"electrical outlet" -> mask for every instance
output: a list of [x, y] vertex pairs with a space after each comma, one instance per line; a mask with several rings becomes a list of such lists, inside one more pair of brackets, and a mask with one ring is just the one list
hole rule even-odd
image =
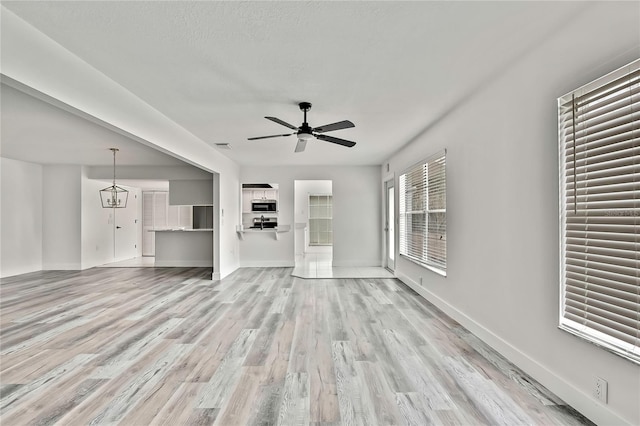
[[606, 404], [608, 397], [608, 385], [607, 381], [601, 378], [597, 377], [595, 379], [594, 396], [599, 400]]
[[422, 287], [423, 283], [423, 279], [422, 275], [419, 279], [419, 283]]

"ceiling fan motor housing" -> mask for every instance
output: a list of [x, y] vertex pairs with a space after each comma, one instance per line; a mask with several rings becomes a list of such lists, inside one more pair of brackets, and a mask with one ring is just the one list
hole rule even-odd
[[310, 136], [306, 139], [310, 139], [311, 138], [313, 129], [309, 126], [309, 124], [305, 121], [299, 128], [298, 135], [299, 139], [302, 135], [308, 134]]

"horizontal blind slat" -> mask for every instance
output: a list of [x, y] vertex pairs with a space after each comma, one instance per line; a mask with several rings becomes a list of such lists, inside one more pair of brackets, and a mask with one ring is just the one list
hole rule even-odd
[[598, 331], [632, 345], [638, 346], [638, 336], [631, 336], [625, 333], [622, 333], [616, 330], [606, 326], [582, 317], [571, 312], [565, 311], [565, 317], [575, 322], [586, 326], [594, 330]]
[[596, 300], [590, 300], [585, 304], [577, 299], [567, 301], [567, 306], [573, 307], [574, 312], [586, 312], [594, 320], [606, 324], [615, 329], [630, 335], [635, 333], [638, 322], [636, 312], [633, 312], [628, 315], [623, 314], [629, 312], [616, 309], [616, 311], [611, 310], [611, 306], [606, 304], [601, 303]]
[[638, 291], [637, 286], [632, 283], [625, 283], [615, 279], [599, 277], [592, 274], [588, 275], [575, 271], [566, 270], [565, 275], [565, 280], [575, 286], [584, 285], [586, 289], [587, 285], [594, 285], [599, 286], [600, 291], [606, 292], [610, 290], [614, 290], [618, 292], [617, 295], [631, 301], [635, 300]]
[[567, 292], [564, 297], [570, 298], [570, 290], [575, 293], [579, 290], [583, 291], [587, 291], [587, 288], [594, 298], [601, 297], [608, 297], [615, 298], [621, 302], [633, 304], [637, 306], [638, 300], [638, 294], [622, 290], [600, 283], [591, 282], [587, 283], [579, 279], [575, 279], [567, 276]]
[[594, 290], [590, 285], [588, 291], [586, 287], [580, 287], [569, 285], [567, 285], [566, 292], [566, 299], [586, 301], [587, 295], [589, 299], [596, 300], [600, 303], [610, 305], [611, 309], [615, 311], [619, 309], [625, 311], [625, 315], [629, 316], [638, 315], [637, 308], [637, 304], [640, 303], [640, 295], [633, 300], [629, 300], [611, 295], [598, 289]]
[[638, 337], [639, 333], [636, 325], [634, 324], [628, 325], [623, 323], [617, 322], [615, 318], [608, 318], [607, 316], [601, 315], [602, 311], [595, 308], [585, 311], [576, 308], [572, 306], [566, 306], [565, 311], [571, 313], [580, 319], [584, 324], [588, 324], [592, 326], [598, 325], [600, 330], [605, 330], [608, 332], [616, 332], [616, 337], [621, 338], [630, 343], [633, 343]]
[[561, 192], [562, 299], [563, 305], [561, 322], [580, 332], [579, 336], [592, 336], [595, 341], [604, 341], [618, 352], [640, 364], [640, 100], [640, 60], [633, 63], [586, 86], [558, 100], [560, 176]]
[[[637, 85], [640, 78], [640, 69], [634, 70], [625, 76], [618, 78], [586, 93], [575, 96], [575, 102], [578, 106], [591, 101], [596, 101], [611, 95], [611, 94]], [[564, 102], [563, 106], [570, 108], [572, 108], [571, 102]]]

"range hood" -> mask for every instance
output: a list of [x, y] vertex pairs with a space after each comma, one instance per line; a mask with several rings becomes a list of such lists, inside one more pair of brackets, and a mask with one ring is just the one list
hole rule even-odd
[[271, 189], [274, 187], [270, 184], [264, 183], [260, 183], [256, 184], [242, 184], [242, 188], [245, 189]]

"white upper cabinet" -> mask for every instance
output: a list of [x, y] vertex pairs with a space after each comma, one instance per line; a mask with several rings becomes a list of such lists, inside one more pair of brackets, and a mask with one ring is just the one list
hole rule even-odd
[[257, 200], [276, 200], [277, 194], [277, 190], [273, 189], [267, 189], [263, 190], [253, 190], [251, 191], [252, 195], [252, 199]]
[[251, 202], [255, 200], [278, 200], [278, 184], [242, 184], [242, 213], [251, 213]]

